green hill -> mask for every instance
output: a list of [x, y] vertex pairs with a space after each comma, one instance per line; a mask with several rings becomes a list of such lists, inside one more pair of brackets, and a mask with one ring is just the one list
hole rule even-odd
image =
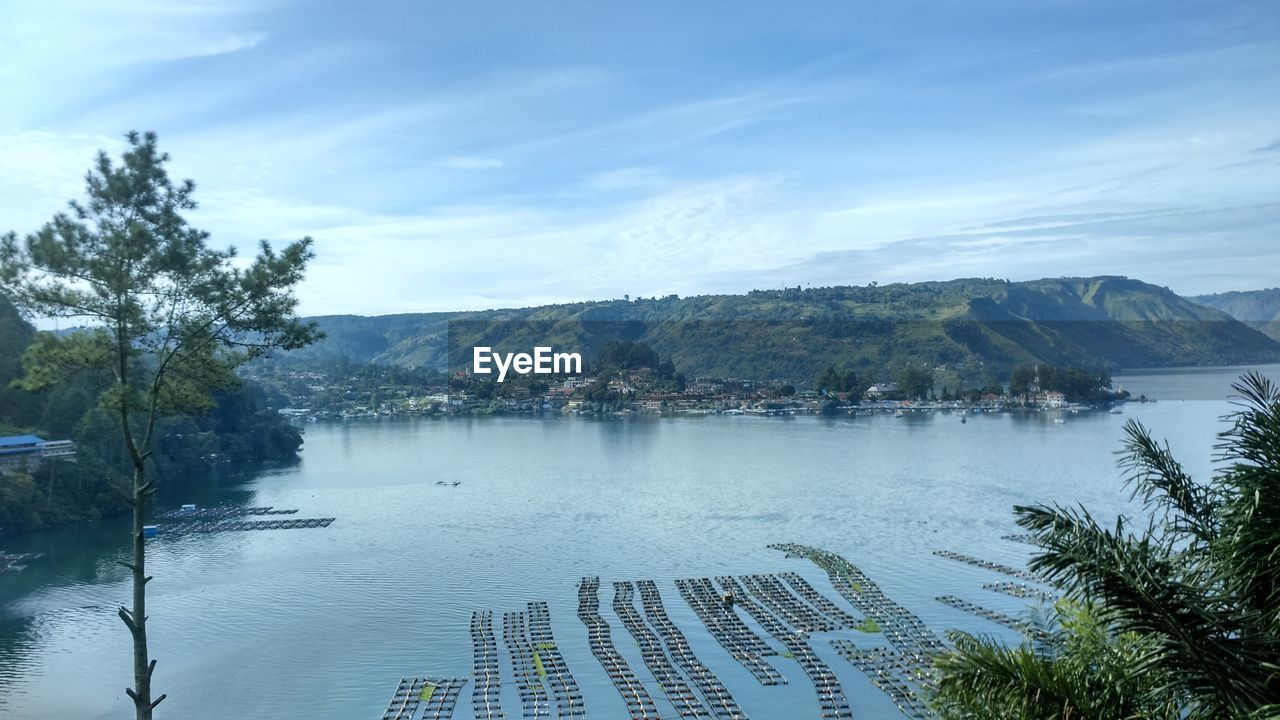
[[473, 312], [414, 314], [375, 317], [329, 316], [315, 318], [329, 337], [294, 357], [301, 359], [334, 358], [440, 369], [461, 367], [473, 345], [488, 345], [506, 351], [527, 350], [538, 344], [589, 355], [610, 339], [645, 341], [689, 375], [807, 381], [829, 365], [883, 373], [909, 364], [948, 364], [969, 377], [1004, 377], [1011, 366], [1030, 362], [1118, 368], [1280, 362], [1280, 344], [1219, 311], [1185, 299], [1166, 289], [1121, 276], [1048, 279], [1014, 283], [991, 279], [961, 279], [946, 282], [755, 291], [746, 294], [605, 301]]
[[1280, 287], [1254, 291], [1239, 291], [1216, 294], [1196, 296], [1189, 298], [1194, 302], [1223, 311], [1238, 320], [1261, 331], [1271, 337], [1280, 340]]

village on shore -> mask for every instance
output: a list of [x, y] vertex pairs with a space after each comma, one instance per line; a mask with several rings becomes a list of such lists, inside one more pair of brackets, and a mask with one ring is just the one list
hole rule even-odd
[[915, 392], [904, 391], [897, 382], [885, 381], [843, 390], [825, 387], [800, 389], [785, 381], [762, 382], [733, 379], [695, 378], [691, 380], [664, 378], [646, 368], [612, 377], [562, 377], [549, 381], [494, 383], [461, 371], [426, 383], [385, 383], [353, 382], [314, 370], [294, 370], [276, 378], [282, 393], [277, 399], [281, 413], [299, 420], [329, 420], [397, 416], [467, 416], [517, 414], [709, 415], [839, 415], [885, 413], [900, 415], [931, 412], [978, 413], [1053, 411], [1070, 413], [1094, 410], [1119, 412], [1118, 405], [1130, 399], [1124, 388], [1094, 393], [1087, 399], [1033, 382], [1013, 393], [1008, 383], [964, 390], [929, 386]]

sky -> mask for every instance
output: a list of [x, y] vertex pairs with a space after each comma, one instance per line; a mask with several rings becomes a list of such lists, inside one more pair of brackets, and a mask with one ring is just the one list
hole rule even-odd
[[0, 231], [32, 232], [82, 192], [84, 174], [99, 148], [118, 155], [129, 129], [157, 131], [175, 177], [195, 179], [200, 207], [190, 218], [222, 246], [313, 237], [317, 255], [299, 292], [303, 314], [369, 314], [509, 307], [592, 299], [745, 292], [751, 289], [992, 277], [1017, 279], [1119, 273], [1192, 294], [1280, 285], [1280, 6], [1276, 2], [1067, 0], [572, 2], [565, 0], [416, 2], [142, 1], [32, 3], [0, 0]]

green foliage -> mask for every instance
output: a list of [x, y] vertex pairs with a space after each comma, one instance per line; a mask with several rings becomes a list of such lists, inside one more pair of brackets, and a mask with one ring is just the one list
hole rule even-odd
[[936, 664], [942, 675], [934, 703], [945, 718], [971, 720], [1004, 720], [1014, 718], [1029, 720], [1120, 720], [1124, 719], [1171, 720], [1178, 718], [1177, 704], [1163, 697], [1159, 684], [1149, 675], [1134, 672], [1150, 651], [1149, 644], [1136, 633], [1113, 633], [1094, 615], [1094, 609], [1084, 604], [1061, 603], [1052, 611], [1058, 627], [1045, 641], [1009, 647], [956, 631], [948, 635], [955, 648], [941, 657]]
[[[111, 372], [84, 368], [78, 372], [58, 372], [64, 380], [32, 392], [4, 382], [0, 390], [6, 401], [0, 405], [0, 434], [34, 433], [47, 438], [75, 440], [78, 450], [74, 461], [51, 460], [33, 473], [0, 473], [0, 533], [44, 528], [116, 514], [127, 510], [127, 478], [132, 469], [118, 438], [118, 419], [100, 404], [100, 398], [111, 383]], [[228, 473], [296, 460], [302, 440], [300, 431], [268, 407], [264, 389], [255, 382], [245, 382], [215, 394], [211, 410], [191, 415], [166, 415], [158, 420], [153, 461], [157, 473], [168, 480], [161, 490], [175, 502], [183, 501], [209, 477], [212, 467]], [[0, 318], [11, 316], [23, 331], [9, 335], [14, 342], [0, 343], [0, 367], [18, 367], [27, 343], [33, 338], [75, 346], [77, 334], [61, 337], [36, 332], [18, 317], [12, 305], [0, 295]]]
[[[1219, 435], [1222, 465], [1209, 484], [1198, 484], [1140, 422], [1129, 421], [1123, 460], [1134, 495], [1143, 500], [1153, 519], [1135, 532], [1124, 517], [1108, 530], [1083, 509], [1040, 505], [1015, 508], [1019, 524], [1033, 535], [1041, 550], [1029, 566], [1062, 589], [1074, 601], [1088, 607], [1091, 619], [1065, 625], [1062, 647], [1009, 649], [963, 636], [957, 637], [957, 652], [941, 661], [944, 674], [939, 703], [955, 717], [1069, 717], [1271, 718], [1280, 715], [1280, 443], [1280, 388], [1258, 373], [1248, 373], [1236, 385], [1240, 409], [1230, 417], [1231, 427]], [[1130, 688], [1119, 697], [1108, 693], [1108, 688]]]
[[657, 369], [661, 363], [658, 353], [646, 344], [623, 339], [623, 341], [610, 341], [601, 348], [597, 356], [597, 363], [599, 367], [625, 370], [632, 370], [644, 368]]
[[850, 369], [839, 371], [833, 366], [828, 366], [817, 378], [813, 387], [819, 392], [844, 393], [857, 392], [860, 387], [858, 375], [854, 370]]
[[1016, 396], [1027, 394], [1032, 386], [1038, 386], [1040, 391], [1058, 391], [1063, 393], [1069, 402], [1099, 402], [1117, 397], [1111, 392], [1112, 382], [1110, 374], [1103, 370], [1091, 371], [1076, 367], [1060, 368], [1045, 364], [1023, 365], [1014, 368], [1010, 377], [1010, 394]]
[[897, 373], [895, 379], [899, 392], [908, 399], [913, 400], [925, 399], [931, 391], [933, 386], [933, 376], [932, 372], [914, 365], [909, 365]]

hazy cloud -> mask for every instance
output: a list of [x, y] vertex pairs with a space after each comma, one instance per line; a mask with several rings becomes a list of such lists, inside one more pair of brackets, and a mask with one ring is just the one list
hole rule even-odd
[[1280, 92], [1280, 20], [1267, 1], [1196, 5], [1013, 4], [949, 6], [910, 0], [876, 12], [839, 2], [787, 6], [760, 2], [514, 5], [484, 3], [351, 6], [341, 3], [223, 2], [176, 5], [158, 0], [14, 6], [0, 29], [0, 74], [7, 100], [0, 110], [0, 230], [32, 231], [77, 195], [97, 148], [117, 153], [127, 129], [155, 129], [173, 158], [172, 173], [199, 181], [197, 221], [224, 245], [315, 236], [318, 258], [301, 292], [304, 311], [373, 313], [518, 305], [589, 298], [741, 291], [758, 287], [901, 281], [980, 275], [1019, 278], [1110, 272], [1140, 277], [1188, 294], [1274, 284], [1280, 226]]

